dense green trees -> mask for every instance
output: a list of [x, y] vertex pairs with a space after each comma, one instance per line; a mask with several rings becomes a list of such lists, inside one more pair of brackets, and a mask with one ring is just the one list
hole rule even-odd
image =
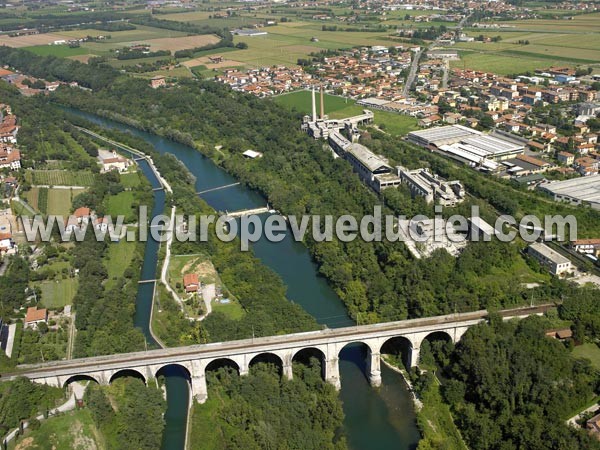
[[[181, 82], [178, 89], [155, 91], [138, 80], [126, 80], [96, 94], [61, 90], [55, 94], [58, 100], [86, 110], [91, 110], [196, 147], [216, 160], [243, 182], [263, 193], [274, 207], [289, 215], [316, 214], [353, 214], [358, 217], [370, 213], [381, 200], [362, 184], [345, 161], [335, 160], [317, 144], [299, 131], [299, 118], [271, 102], [231, 92], [228, 88], [214, 83]], [[441, 252], [428, 261], [414, 261], [402, 243], [320, 242], [307, 238], [306, 242], [323, 275], [327, 277], [354, 317], [371, 322], [491, 307], [506, 307], [518, 304], [531, 296], [519, 281], [524, 263], [518, 251], [520, 247], [497, 242], [483, 246], [473, 245], [456, 260]], [[584, 231], [592, 230], [598, 214], [587, 210], [580, 211], [550, 202], [539, 201], [542, 197], [532, 193], [517, 191], [512, 186], [450, 163], [442, 158], [374, 131], [368, 144], [376, 152], [383, 153], [394, 162], [411, 167], [426, 165], [449, 179], [461, 179], [478, 198], [457, 209], [463, 213], [468, 212], [467, 206], [475, 203], [482, 206], [484, 216], [495, 217], [496, 211], [523, 215], [529, 212], [544, 213], [546, 205], [553, 212], [578, 212]], [[385, 194], [386, 212], [410, 215], [432, 209], [418, 199], [411, 199], [405, 190]], [[250, 162], [240, 154], [248, 148], [260, 149], [265, 157]], [[219, 153], [213, 149], [216, 145], [223, 146]], [[132, 103], [131, 92], [139, 93]]]
[[30, 269], [27, 260], [18, 255], [8, 257], [5, 262], [8, 266], [3, 276], [0, 276], [0, 292], [2, 292], [2, 300], [0, 303], [0, 314], [3, 319], [8, 319], [12, 314], [14, 309], [18, 309], [25, 301], [26, 297], [30, 295], [27, 291], [29, 280]]
[[109, 386], [99, 386], [91, 383], [86, 391], [85, 401], [91, 412], [94, 421], [106, 440], [108, 448], [128, 450], [133, 449], [156, 449], [160, 447], [164, 423], [163, 414], [166, 406], [161, 391], [153, 381], [146, 387], [142, 381], [136, 378], [119, 378]]
[[19, 426], [20, 420], [29, 419], [54, 407], [62, 401], [64, 394], [62, 389], [34, 383], [25, 378], [19, 377], [12, 381], [7, 381], [0, 383], [0, 435], [3, 435], [10, 430]]
[[14, 67], [18, 67], [26, 74], [51, 81], [57, 80], [67, 82], [77, 81], [81, 86], [93, 89], [98, 89], [112, 85], [118, 76], [118, 73], [109, 67], [95, 67], [68, 59], [51, 56], [38, 56], [25, 50], [20, 50], [2, 46], [0, 49], [0, 59], [3, 63]]
[[275, 365], [260, 363], [253, 367], [247, 376], [240, 377], [234, 372], [224, 368], [208, 375], [209, 397], [205, 405], [195, 405], [192, 417], [191, 447], [195, 449], [212, 450], [235, 448], [258, 450], [269, 448], [315, 450], [325, 449], [330, 450], [347, 448], [341, 431], [343, 412], [334, 387], [324, 382], [321, 377], [321, 366], [314, 358], [309, 366], [298, 364], [294, 366], [294, 379], [290, 381], [280, 376]]
[[109, 243], [96, 240], [93, 231], [90, 226], [83, 241], [73, 246], [74, 267], [79, 270], [79, 282], [78, 289], [73, 301], [77, 313], [75, 323], [78, 331], [73, 353], [77, 357], [119, 353], [144, 349], [144, 336], [133, 324], [133, 317], [135, 313], [135, 303], [141, 258], [139, 253], [134, 256], [131, 264], [133, 279], [127, 279], [123, 275], [111, 289], [105, 289], [104, 282], [107, 277], [107, 270], [103, 260]]
[[451, 378], [445, 385], [443, 391], [453, 410], [455, 419], [470, 448], [477, 449], [499, 449], [520, 448], [555, 449], [600, 449], [600, 443], [582, 431], [578, 431], [565, 425], [564, 421], [588, 403], [599, 387], [599, 373], [590, 366], [589, 361], [573, 359], [563, 343], [545, 336], [544, 331], [548, 324], [544, 318], [534, 317], [520, 321], [504, 322], [499, 318], [493, 317], [490, 324], [482, 324], [471, 328], [463, 337], [450, 357], [452, 361], [445, 373]]

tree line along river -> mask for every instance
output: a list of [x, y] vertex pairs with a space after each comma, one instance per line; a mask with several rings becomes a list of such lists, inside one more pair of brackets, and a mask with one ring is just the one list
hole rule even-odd
[[[415, 448], [420, 438], [409, 393], [401, 376], [382, 364], [382, 386], [378, 389], [371, 388], [365, 375], [366, 355], [363, 346], [347, 346], [340, 354], [341, 398], [345, 415], [344, 425], [349, 447], [353, 450], [406, 450]], [[288, 233], [283, 241], [274, 243], [262, 238], [252, 245], [255, 255], [267, 266], [279, 274], [288, 288], [287, 296], [300, 305], [320, 323], [331, 328], [353, 325], [342, 302], [318, 273], [306, 247], [292, 239]], [[195, 149], [102, 117], [76, 110], [65, 108], [71, 113], [103, 127], [132, 133], [148, 142], [160, 153], [171, 153], [181, 161], [196, 178], [196, 192], [235, 183], [235, 179]], [[185, 447], [187, 417], [190, 395], [186, 374], [175, 365], [164, 370], [167, 394], [166, 424], [162, 445], [163, 450], [179, 450]], [[201, 197], [217, 211], [249, 209], [264, 206], [267, 202], [261, 195], [242, 185], [237, 185], [205, 193]], [[150, 344], [158, 345], [150, 331], [150, 323], [154, 283], [140, 283], [136, 301], [135, 325], [141, 328]], [[155, 279], [160, 244], [150, 239], [146, 242], [141, 280]], [[152, 217], [163, 213], [165, 202], [165, 191], [155, 190]], [[137, 163], [154, 188], [160, 187], [160, 183], [147, 161], [141, 160]]]

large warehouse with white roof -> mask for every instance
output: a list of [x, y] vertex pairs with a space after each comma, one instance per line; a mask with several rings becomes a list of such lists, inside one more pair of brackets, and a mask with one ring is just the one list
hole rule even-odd
[[594, 209], [600, 210], [600, 175], [596, 175], [553, 182], [540, 185], [539, 189], [550, 193], [556, 201], [563, 201], [578, 205], [581, 204], [589, 205]]
[[494, 135], [484, 134], [478, 131], [459, 125], [447, 125], [424, 130], [415, 131], [408, 134], [407, 139], [416, 144], [439, 152], [451, 158], [481, 170], [494, 172], [499, 169], [498, 161], [509, 159], [524, 153], [524, 145], [515, 140], [508, 139], [496, 134]]

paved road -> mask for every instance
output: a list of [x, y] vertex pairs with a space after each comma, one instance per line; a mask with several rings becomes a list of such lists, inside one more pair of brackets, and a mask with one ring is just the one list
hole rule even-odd
[[[408, 97], [411, 88], [417, 73], [418, 68], [420, 59], [424, 49], [419, 50], [421, 51], [415, 53], [411, 66], [410, 71], [408, 76], [404, 87], [403, 92], [404, 97]], [[458, 24], [457, 30], [459, 33], [465, 23], [472, 14], [467, 14]], [[427, 52], [436, 46], [439, 44], [439, 38], [426, 47]], [[444, 72], [444, 78], [442, 84], [445, 88], [447, 84], [448, 72], [447, 68]]]

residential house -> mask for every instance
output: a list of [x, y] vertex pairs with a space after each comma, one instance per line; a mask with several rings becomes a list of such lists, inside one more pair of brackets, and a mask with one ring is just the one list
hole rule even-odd
[[570, 165], [574, 163], [575, 156], [571, 153], [564, 151], [562, 151], [557, 154], [557, 158], [559, 162], [566, 165]]
[[183, 278], [183, 282], [184, 288], [186, 293], [190, 293], [197, 292], [199, 289], [199, 282], [198, 275], [195, 273], [191, 273], [189, 274], [185, 274]]
[[44, 309], [39, 309], [35, 307], [29, 307], [27, 310], [24, 323], [25, 328], [31, 328], [36, 329], [41, 322], [46, 323], [48, 318], [48, 313], [47, 309], [43, 308]]

